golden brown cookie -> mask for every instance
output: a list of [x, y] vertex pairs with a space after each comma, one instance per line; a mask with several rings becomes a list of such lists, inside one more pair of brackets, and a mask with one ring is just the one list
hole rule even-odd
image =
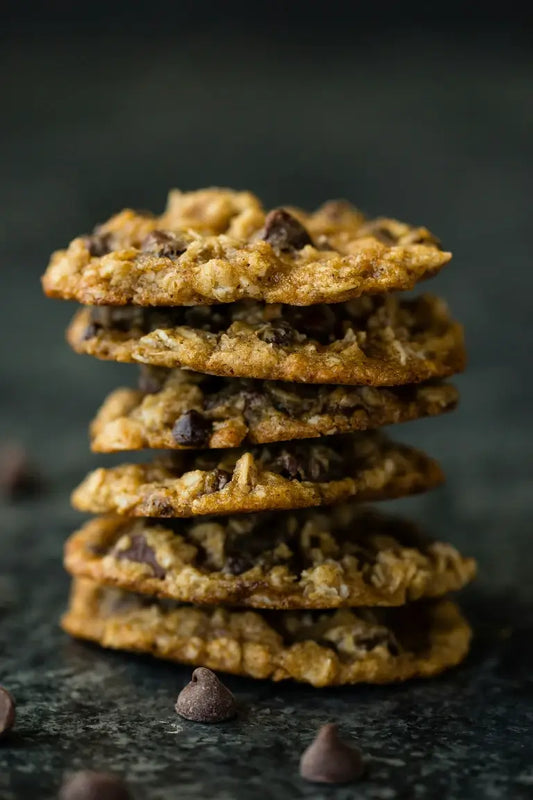
[[74, 575], [135, 592], [196, 604], [216, 604], [278, 609], [312, 609], [366, 606], [394, 606], [425, 597], [437, 597], [461, 588], [475, 576], [475, 561], [461, 556], [451, 545], [429, 539], [411, 523], [398, 518], [386, 516], [354, 503], [322, 511], [279, 512], [186, 520], [162, 521], [111, 516], [94, 518], [66, 541], [65, 567]]
[[72, 502], [77, 509], [96, 513], [116, 513], [131, 516], [158, 517], [183, 517], [208, 514], [227, 514], [279, 509], [292, 509], [338, 503], [353, 497], [362, 500], [382, 499], [402, 496], [427, 490], [443, 482], [442, 471], [436, 462], [421, 452], [407, 446], [395, 443], [378, 433], [368, 432], [329, 440], [330, 446], [309, 442], [291, 443], [290, 447], [275, 445], [223, 451], [178, 451], [146, 464], [127, 464], [107, 469], [100, 468], [91, 473], [73, 493]]
[[372, 683], [391, 683], [415, 677], [429, 677], [459, 663], [467, 654], [471, 637], [470, 627], [455, 604], [448, 600], [422, 602], [391, 609], [343, 609], [332, 612], [286, 611], [239, 611], [223, 608], [181, 606], [171, 601], [154, 599], [78, 579], [74, 581], [69, 610], [62, 620], [63, 628], [73, 636], [97, 642], [105, 647], [151, 654], [160, 658], [259, 679], [283, 680], [292, 679], [319, 687], [367, 682]]
[[300, 308], [247, 301], [224, 306], [144, 309], [139, 307], [81, 309], [75, 316], [68, 330], [68, 341], [75, 350], [105, 359], [128, 362], [135, 361], [168, 368], [183, 367], [200, 372], [225, 376], [311, 383], [393, 386], [445, 377], [463, 369], [465, 358], [462, 328], [451, 319], [443, 300], [426, 295], [410, 300], [388, 295], [362, 298], [332, 307], [324, 305]]
[[145, 449], [219, 448], [236, 447], [242, 444], [258, 444], [309, 438], [369, 429], [440, 414], [455, 408], [458, 401], [458, 393], [454, 386], [437, 382], [393, 388], [358, 387], [327, 385], [310, 385], [213, 377], [176, 369], [145, 368], [140, 378], [139, 389], [122, 388], [110, 393], [91, 425], [91, 447], [95, 452], [110, 452]]
[[171, 192], [167, 209], [159, 218], [147, 212], [123, 211], [95, 229], [92, 235], [75, 238], [68, 248], [54, 253], [42, 281], [45, 292], [50, 296], [77, 300], [85, 304], [162, 306], [224, 303], [247, 299], [303, 305], [344, 301], [358, 296], [412, 288], [420, 280], [436, 274], [452, 255], [443, 251], [428, 230], [385, 218], [369, 220], [347, 203], [333, 200], [312, 214], [296, 209], [276, 209], [267, 214], [253, 194], [216, 188], [187, 193]]

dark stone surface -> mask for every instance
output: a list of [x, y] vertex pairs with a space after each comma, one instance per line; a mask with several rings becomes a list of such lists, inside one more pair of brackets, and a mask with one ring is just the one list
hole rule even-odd
[[[533, 112], [529, 94], [533, 73], [530, 53], [497, 31], [462, 37], [385, 32], [372, 43], [359, 31], [351, 43], [244, 40], [192, 35], [185, 39], [100, 37], [93, 40], [33, 39], [4, 43], [0, 60], [4, 83], [2, 100], [1, 289], [1, 437], [25, 441], [44, 471], [48, 489], [40, 499], [0, 507], [0, 682], [12, 691], [19, 705], [14, 735], [0, 743], [0, 800], [55, 797], [63, 773], [80, 768], [117, 771], [127, 777], [138, 798], [366, 798], [373, 800], [527, 798], [533, 795], [533, 558], [531, 554], [532, 469], [531, 410], [533, 401], [531, 303], [531, 135]], [[456, 254], [452, 266], [430, 286], [446, 295], [467, 329], [472, 364], [459, 382], [464, 400], [457, 414], [406, 426], [397, 433], [441, 458], [449, 476], [448, 486], [425, 497], [396, 503], [480, 559], [480, 579], [463, 598], [478, 635], [466, 665], [428, 684], [324, 691], [230, 679], [228, 685], [249, 710], [241, 719], [210, 727], [178, 720], [173, 709], [177, 693], [190, 677], [190, 670], [71, 642], [56, 624], [66, 601], [67, 582], [60, 565], [62, 542], [80, 518], [68, 508], [68, 492], [91, 466], [114, 460], [89, 455], [85, 427], [107, 390], [123, 381], [135, 384], [135, 370], [72, 355], [63, 342], [63, 329], [73, 307], [41, 299], [38, 281], [50, 251], [124, 205], [160, 208], [168, 185], [190, 188], [212, 183], [251, 187], [272, 203], [319, 203], [324, 197], [349, 196], [372, 212], [387, 212], [429, 225]], [[322, 724], [333, 719], [370, 757], [369, 777], [357, 787], [334, 789], [306, 785], [298, 778], [298, 757]]]

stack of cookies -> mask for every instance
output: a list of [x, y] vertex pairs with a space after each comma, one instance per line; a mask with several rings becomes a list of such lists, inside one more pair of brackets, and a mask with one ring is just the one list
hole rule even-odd
[[162, 216], [125, 210], [55, 254], [43, 279], [46, 294], [84, 303], [68, 329], [68, 341], [78, 353], [141, 365], [137, 388], [119, 388], [106, 399], [90, 428], [93, 451], [104, 453], [150, 449], [163, 451], [144, 461], [95, 470], [72, 494], [75, 508], [97, 515], [67, 541], [65, 564], [74, 578], [70, 606], [62, 625], [71, 634], [113, 648], [150, 653], [161, 658], [257, 678], [294, 679], [318, 686], [391, 681], [434, 674], [459, 662], [467, 653], [471, 631], [449, 595], [472, 579], [476, 565], [448, 544], [433, 541], [409, 522], [372, 509], [362, 504], [430, 490], [444, 480], [438, 464], [424, 453], [390, 439], [377, 428], [454, 409], [457, 389], [441, 380], [464, 368], [463, 333], [441, 300], [428, 294], [411, 299], [398, 293], [437, 273], [451, 259], [428, 230], [385, 218], [369, 220], [345, 201], [329, 202], [313, 213], [287, 207], [266, 212], [252, 193], [211, 189], [188, 193], [173, 191]]

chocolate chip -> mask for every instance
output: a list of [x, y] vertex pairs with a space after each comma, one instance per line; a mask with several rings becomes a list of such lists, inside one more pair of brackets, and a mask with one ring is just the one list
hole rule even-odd
[[306, 781], [321, 783], [347, 783], [360, 779], [364, 772], [364, 762], [361, 752], [345, 743], [338, 737], [337, 728], [335, 724], [327, 724], [320, 729], [314, 741], [304, 752], [300, 761], [300, 774]]
[[23, 446], [15, 443], [6, 443], [0, 447], [0, 494], [9, 499], [15, 500], [34, 495], [42, 488], [42, 481], [35, 467], [31, 462], [27, 453]]
[[116, 559], [122, 560], [122, 559], [139, 563], [143, 563], [149, 565], [152, 569], [155, 577], [159, 579], [165, 578], [166, 572], [157, 561], [155, 555], [154, 551], [147, 543], [143, 534], [134, 534], [130, 536], [130, 546], [126, 549], [113, 552]]
[[284, 477], [291, 479], [302, 479], [302, 466], [293, 454], [283, 450], [271, 465], [271, 469]]
[[237, 714], [237, 705], [232, 694], [211, 670], [201, 667], [194, 670], [190, 683], [183, 688], [178, 697], [175, 708], [179, 715], [189, 720], [207, 723], [214, 723], [230, 719]]
[[284, 307], [284, 316], [295, 330], [303, 334], [309, 338], [314, 339], [324, 344], [329, 344], [336, 336], [337, 332], [337, 316], [331, 307], [323, 304], [303, 308], [289, 307]]
[[381, 242], [389, 246], [393, 246], [397, 244], [397, 239], [389, 230], [389, 229], [383, 226], [376, 225], [368, 229], [368, 233], [373, 236]]
[[257, 335], [260, 340], [269, 344], [273, 344], [283, 346], [289, 345], [294, 343], [296, 333], [294, 329], [289, 323], [282, 320], [278, 320], [265, 326]]
[[240, 554], [235, 554], [227, 557], [222, 570], [224, 573], [228, 573], [234, 575], [239, 575], [249, 570], [254, 566], [254, 562], [252, 558], [246, 555]]
[[75, 774], [65, 781], [59, 793], [60, 800], [132, 800], [132, 796], [124, 782], [116, 776], [106, 773], [102, 773], [85, 770]]
[[162, 257], [176, 258], [183, 254], [187, 248], [187, 244], [183, 238], [173, 233], [160, 230], [155, 230], [146, 236], [141, 245], [142, 251], [156, 254]]
[[140, 368], [138, 382], [138, 387], [140, 391], [146, 394], [154, 394], [160, 391], [164, 385], [167, 373], [163, 370], [143, 364]]
[[176, 421], [173, 427], [172, 432], [173, 437], [177, 444], [192, 447], [202, 447], [208, 444], [212, 431], [212, 423], [200, 412], [194, 409], [191, 409], [180, 416]]
[[206, 493], [213, 493], [221, 490], [231, 481], [232, 477], [231, 473], [223, 469], [215, 468], [208, 477], [206, 483]]
[[311, 237], [305, 227], [293, 216], [283, 209], [275, 209], [268, 214], [260, 237], [267, 242], [274, 248], [281, 251], [299, 250], [309, 244], [313, 244]]
[[102, 326], [99, 324], [94, 322], [90, 322], [87, 326], [83, 334], [82, 338], [83, 342], [89, 340], [97, 336], [100, 331], [102, 330]]
[[108, 233], [101, 233], [95, 232], [88, 236], [84, 237], [84, 242], [89, 252], [92, 257], [101, 257], [112, 251], [112, 234]]
[[0, 687], [0, 739], [11, 730], [15, 722], [16, 712], [14, 699], [8, 691], [2, 687]]

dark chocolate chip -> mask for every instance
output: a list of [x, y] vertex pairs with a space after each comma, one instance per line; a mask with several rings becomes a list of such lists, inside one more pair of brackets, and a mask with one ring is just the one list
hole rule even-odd
[[12, 728], [15, 722], [16, 715], [14, 699], [8, 691], [2, 687], [0, 687], [0, 738], [9, 732]]
[[156, 254], [162, 257], [177, 258], [186, 251], [187, 245], [183, 238], [173, 233], [160, 230], [155, 230], [146, 236], [141, 245], [142, 251]]
[[132, 796], [125, 784], [121, 779], [113, 775], [85, 770], [74, 774], [64, 782], [59, 794], [60, 800], [132, 800]]
[[160, 391], [164, 384], [167, 373], [163, 370], [146, 365], [142, 365], [140, 368], [138, 382], [138, 387], [140, 391], [146, 394], [154, 394]]
[[195, 447], [202, 447], [208, 444], [212, 431], [212, 423], [200, 412], [194, 409], [191, 409], [180, 416], [176, 421], [173, 427], [172, 432], [173, 437], [177, 444], [184, 446]]
[[113, 552], [116, 559], [122, 560], [122, 559], [139, 563], [143, 563], [149, 565], [152, 569], [155, 577], [162, 580], [166, 574], [165, 570], [160, 566], [156, 559], [154, 551], [147, 543], [143, 534], [134, 534], [130, 536], [130, 546], [126, 549]]
[[208, 478], [206, 489], [207, 493], [216, 492], [221, 490], [232, 480], [232, 474], [228, 471], [216, 468]]
[[101, 257], [112, 251], [112, 234], [108, 233], [101, 233], [95, 232], [88, 236], [84, 237], [84, 242], [89, 252], [92, 257]]
[[397, 239], [386, 227], [382, 226], [375, 226], [370, 229], [369, 233], [381, 242], [389, 246], [393, 246], [397, 244]]
[[292, 327], [309, 338], [314, 339], [325, 344], [330, 343], [335, 337], [338, 332], [337, 316], [331, 307], [325, 304], [321, 304], [305, 308], [289, 307], [284, 307], [284, 315]]
[[207, 723], [215, 723], [230, 719], [237, 714], [237, 705], [232, 694], [211, 670], [201, 667], [194, 670], [190, 683], [183, 688], [178, 697], [175, 708], [179, 715], [189, 720]]
[[360, 779], [364, 772], [364, 763], [361, 751], [343, 742], [338, 736], [336, 724], [327, 724], [320, 729], [314, 741], [304, 752], [300, 761], [300, 774], [306, 781], [321, 783], [347, 783]]
[[287, 322], [282, 320], [278, 320], [265, 326], [257, 335], [260, 340], [269, 344], [273, 344], [282, 346], [286, 346], [294, 343], [296, 333], [293, 327]]
[[228, 573], [234, 575], [239, 575], [251, 569], [254, 565], [253, 559], [249, 556], [239, 553], [240, 554], [231, 555], [227, 557], [222, 570], [224, 573]]
[[283, 209], [275, 209], [267, 215], [261, 237], [274, 248], [281, 251], [299, 250], [309, 244], [313, 244], [311, 237], [305, 227], [293, 216]]
[[272, 470], [289, 479], [296, 479], [303, 480], [303, 467], [295, 456], [291, 453], [283, 449], [271, 466]]
[[6, 443], [0, 447], [0, 494], [9, 499], [15, 500], [37, 494], [42, 487], [42, 481], [35, 467], [31, 462], [25, 449], [21, 445]]

